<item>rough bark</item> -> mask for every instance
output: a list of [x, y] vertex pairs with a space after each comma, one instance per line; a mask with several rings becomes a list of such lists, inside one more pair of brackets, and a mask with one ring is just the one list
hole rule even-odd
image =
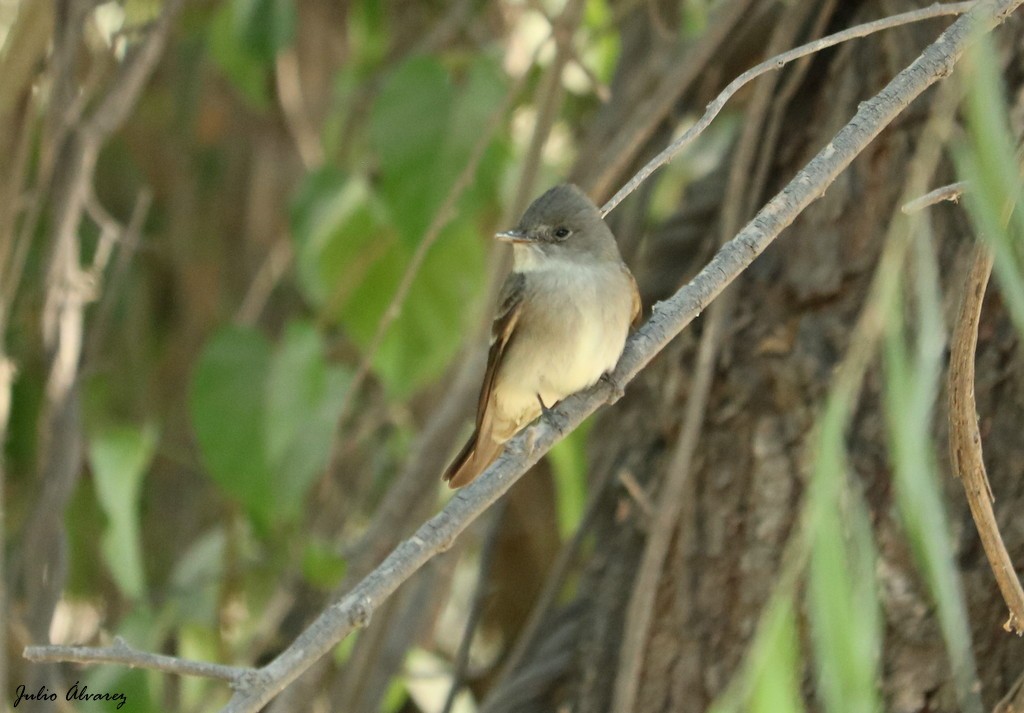
[[[829, 387], [831, 374], [849, 346], [850, 329], [861, 307], [922, 128], [934, 106], [935, 90], [925, 95], [868, 149], [746, 274], [735, 288], [735, 311], [722, 342], [690, 485], [657, 595], [652, 633], [646, 642], [636, 713], [704, 710], [735, 673], [778, 576], [780, 561], [805, 489], [807, 440]], [[616, 480], [625, 469], [656, 499], [692, 383], [691, 373], [703, 324], [697, 324], [642, 374], [612, 415], [601, 419], [592, 442], [592, 477], [595, 484], [612, 475], [593, 527], [594, 542], [573, 602], [551, 613], [522, 663], [489, 698], [489, 712], [553, 710], [556, 703], [579, 713], [610, 711], [624, 617], [650, 522], [642, 507]], [[888, 711], [957, 711], [945, 647], [932, 605], [896, 516], [876, 363], [870, 372], [847, 442], [852, 471], [869, 505], [879, 554], [878, 582], [885, 620], [881, 687]], [[856, 109], [939, 33], [938, 22], [896, 29], [819, 55], [807, 68], [790, 70], [799, 82], [777, 95], [760, 130], [769, 180], [753, 203], [755, 208], [831, 138]], [[998, 296], [990, 296], [983, 311], [978, 352], [978, 408], [997, 515], [1012, 560], [1024, 569], [1024, 441], [1024, 365], [1019, 339]], [[983, 703], [991, 710], [1024, 672], [1024, 643], [1001, 630], [1007, 613], [983, 553], [960, 488], [951, 475], [944, 482], [962, 580], [970, 611]], [[648, 234], [634, 259], [647, 302], [666, 295], [717, 242], [727, 164], [682, 195], [678, 212]], [[943, 282], [947, 325], [954, 317], [973, 236], [962, 207], [948, 204], [933, 208], [932, 222]], [[839, 3], [824, 32], [915, 7], [910, 1]], [[621, 234], [649, 223], [647, 196], [637, 196], [616, 229]], [[719, 50], [724, 65], [749, 51], [749, 38], [740, 30]], [[936, 418], [935, 445], [943, 471], [948, 474], [943, 418]], [[1020, 87], [1020, 58], [1008, 55], [1009, 97]], [[1019, 41], [1022, 25], [1018, 17], [1001, 30], [1007, 48]], [[818, 708], [810, 666], [805, 677], [806, 701]], [[801, 28], [800, 42], [815, 38], [812, 17]], [[935, 187], [953, 180], [948, 166], [933, 178]], [[683, 99], [700, 108], [706, 100], [698, 89]], [[774, 29], [761, 18], [761, 43]], [[772, 135], [772, 116], [781, 118], [780, 131]], [[787, 12], [778, 13], [772, 23], [787, 22]]]

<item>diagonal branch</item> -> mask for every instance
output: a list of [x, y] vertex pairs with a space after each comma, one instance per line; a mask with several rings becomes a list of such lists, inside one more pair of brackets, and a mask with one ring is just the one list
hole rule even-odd
[[746, 71], [731, 82], [708, 106], [701, 118], [677, 139], [652, 159], [625, 185], [602, 206], [602, 215], [606, 215], [659, 168], [671, 161], [697, 137], [717, 116], [731, 97], [752, 80], [770, 71], [779, 69], [796, 60], [850, 40], [867, 36], [881, 30], [943, 16], [964, 14], [977, 4], [973, 0], [968, 2], [938, 4], [869, 22], [829, 35], [770, 58]]
[[23, 654], [26, 659], [37, 662], [71, 662], [83, 664], [96, 664], [101, 663], [126, 665], [130, 668], [142, 668], [180, 674], [223, 680], [233, 684], [247, 674], [251, 673], [252, 669], [198, 661], [192, 661], [170, 656], [139, 651], [131, 647], [118, 636], [111, 647], [52, 646], [28, 646]]
[[[877, 96], [863, 103], [855, 116], [739, 234], [725, 245], [698, 275], [671, 298], [655, 306], [653, 316], [630, 340], [613, 377], [620, 385], [628, 382], [730, 283], [816, 198], [893, 119], [927, 88], [951, 73], [976, 29], [986, 32], [998, 24], [1024, 0], [990, 0], [978, 3], [969, 14], [952, 25], [909, 66], [898, 74]], [[601, 382], [594, 388], [566, 399], [554, 409], [565, 427], [557, 429], [544, 419], [515, 437], [501, 456], [484, 475], [459, 492], [440, 513], [426, 522], [341, 600], [327, 609], [281, 654], [245, 683], [224, 709], [223, 713], [256, 712], [336, 643], [369, 620], [376, 607], [431, 558], [446, 550], [463, 530], [517, 481], [554, 443], [610, 399], [611, 386]]]
[[987, 558], [1010, 613], [1004, 629], [1024, 636], [1024, 593], [1000, 533], [993, 509], [994, 499], [984, 463], [974, 394], [975, 374], [975, 358], [981, 309], [993, 264], [993, 254], [987, 245], [977, 245], [965, 283], [960, 311], [952, 341], [949, 371], [949, 434], [952, 466], [960, 479]]
[[[959, 19], [872, 99], [862, 103], [855, 117], [731, 240], [723, 246], [703, 270], [671, 298], [656, 305], [648, 322], [630, 339], [612, 378], [621, 385], [632, 379], [796, 219], [896, 116], [926, 89], [950, 74], [976, 31], [990, 31], [1024, 2], [1024, 0], [980, 0], [966, 17]], [[233, 683], [237, 691], [222, 713], [255, 713], [345, 636], [367, 624], [376, 608], [426, 562], [450, 547], [456, 537], [489, 507], [558, 441], [609, 400], [613, 387], [601, 381], [595, 387], [567, 398], [554, 408], [555, 418], [541, 420], [516, 436], [483, 475], [457, 493], [443, 509], [397, 547], [342, 599], [329, 607], [273, 661], [257, 671], [247, 670]], [[619, 193], [624, 197], [661, 163], [649, 165]], [[32, 647], [33, 655], [43, 655], [52, 647]]]

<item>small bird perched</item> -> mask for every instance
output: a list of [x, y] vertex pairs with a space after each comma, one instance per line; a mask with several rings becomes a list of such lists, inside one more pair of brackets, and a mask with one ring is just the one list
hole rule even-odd
[[452, 489], [468, 484], [496, 458], [505, 442], [549, 407], [576, 391], [589, 387], [614, 368], [623, 351], [630, 324], [640, 318], [641, 304], [636, 282], [621, 257], [614, 235], [604, 222], [597, 206], [576, 186], [564, 183], [548, 190], [530, 205], [516, 228], [494, 236], [513, 245], [513, 267], [502, 288], [492, 329], [492, 339], [472, 436], [442, 476]]

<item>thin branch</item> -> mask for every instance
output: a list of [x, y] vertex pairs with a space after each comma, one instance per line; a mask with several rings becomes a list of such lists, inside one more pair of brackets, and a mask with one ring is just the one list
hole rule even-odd
[[572, 538], [561, 549], [551, 567], [542, 589], [535, 602], [525, 623], [521, 628], [518, 637], [496, 677], [498, 682], [490, 696], [495, 697], [501, 688], [507, 686], [526, 655], [532, 648], [550, 609], [555, 605], [571, 567], [583, 546], [583, 542], [593, 526], [615, 470], [608, 468], [598, 479], [588, 497], [581, 520]]
[[1024, 713], [1024, 674], [1022, 674], [1010, 688], [1006, 694], [994, 708], [992, 713]]
[[182, 9], [185, 0], [167, 0], [164, 11], [148, 33], [141, 47], [131, 56], [111, 83], [111, 89], [81, 128], [91, 141], [102, 142], [122, 125], [135, 105], [144, 87], [162, 54], [175, 19]]
[[[619, 384], [627, 384], [798, 217], [897, 115], [930, 86], [951, 73], [976, 30], [989, 31], [1022, 4], [1024, 0], [980, 0], [968, 16], [957, 21], [873, 98], [861, 104], [854, 118], [731, 240], [725, 244], [703, 270], [669, 299], [656, 305], [650, 319], [629, 341], [612, 378]], [[456, 494], [447, 506], [391, 552], [382, 563], [338, 602], [329, 607], [273, 661], [257, 671], [241, 670], [233, 680], [237, 691], [222, 713], [254, 713], [354, 629], [367, 625], [376, 608], [427, 561], [450, 547], [456, 537], [492, 504], [558, 441], [614, 396], [608, 383], [600, 382], [591, 389], [569, 397], [555, 407], [552, 421], [542, 419], [513, 438], [504, 452], [482, 476]], [[35, 646], [25, 651], [35, 653]]]
[[102, 207], [94, 195], [88, 197], [86, 207], [94, 221], [101, 225], [105, 233], [113, 226], [117, 232], [114, 241], [118, 249], [113, 265], [108, 268], [110, 253], [102, 254], [99, 249], [95, 252], [89, 272], [95, 284], [103, 283], [102, 295], [93, 317], [88, 336], [88, 344], [84, 351], [83, 369], [87, 370], [105, 341], [107, 329], [122, 284], [126, 276], [131, 260], [138, 248], [141, 233], [153, 199], [152, 190], [144, 187], [139, 193], [127, 225], [123, 226]]
[[[732, 315], [735, 298], [733, 289], [711, 304], [705, 330], [701, 339], [682, 425], [657, 499], [659, 504], [647, 539], [628, 602], [613, 695], [613, 710], [634, 710], [641, 679], [644, 649], [648, 641], [656, 607], [655, 602], [669, 552], [685, 503], [692, 502], [693, 461], [702, 431], [719, 352]], [[719, 243], [724, 243], [731, 237], [753, 210], [751, 191], [763, 191], [762, 185], [750, 185], [757, 180], [754, 166], [777, 79], [758, 85], [740, 136], [731, 157], [727, 185], [722, 201]], [[773, 32], [768, 49], [773, 52], [795, 43], [799, 29], [805, 25], [810, 8], [805, 5], [793, 9]], [[825, 17], [831, 12], [827, 4], [822, 7]]]
[[656, 508], [649, 495], [630, 470], [622, 469], [618, 475], [618, 480], [628, 494], [639, 509], [642, 515], [642, 521], [647, 524], [654, 519]]
[[[584, 157], [573, 171], [592, 195], [602, 197], [608, 194], [629, 168], [684, 95], [717, 64], [716, 59], [724, 43], [728, 41], [742, 21], [753, 13], [758, 3], [753, 0], [733, 0], [720, 5], [713, 13], [705, 29], [696, 41], [684, 43], [683, 49], [667, 62], [668, 71], [661, 71], [656, 67], [651, 67], [640, 74], [640, 82], [653, 84], [651, 90], [630, 97], [633, 101], [626, 101], [627, 113], [617, 123], [602, 130], [603, 140], [590, 148], [594, 158]], [[652, 58], [660, 65], [660, 58]]]
[[[47, 366], [46, 398], [41, 413], [38, 437], [44, 456], [38, 466], [42, 494], [28, 519], [22, 541], [22, 551], [33, 555], [21, 559], [14, 580], [31, 595], [27, 610], [28, 627], [34, 637], [44, 638], [66, 576], [66, 532], [61, 516], [80, 474], [83, 438], [80, 417], [79, 371], [83, 345], [86, 304], [96, 298], [95, 282], [81, 264], [80, 230], [98, 155], [104, 141], [123, 124], [156, 65], [184, 0], [168, 0], [162, 15], [139, 49], [127, 60], [90, 117], [81, 121], [77, 112], [67, 113], [75, 102], [79, 44], [88, 3], [71, 3], [72, 14], [57, 21], [53, 54], [53, 76], [45, 134], [51, 141], [41, 150], [39, 187], [50, 186], [49, 201], [37, 200], [23, 222], [20, 249], [26, 249], [46, 203], [52, 212], [51, 245], [48, 261], [42, 320], [43, 339], [50, 353]], [[41, 674], [59, 678], [59, 671], [52, 669]]]
[[647, 641], [655, 610], [655, 602], [665, 563], [684, 501], [684, 492], [692, 477], [692, 462], [703, 427], [721, 335], [731, 315], [731, 298], [722, 298], [712, 305], [706, 327], [701, 339], [696, 365], [683, 422], [667, 472], [666, 480], [658, 495], [659, 505], [654, 513], [640, 564], [637, 569], [626, 611], [626, 620], [618, 659], [612, 709], [624, 711], [634, 710], [642, 672], [643, 648]]
[[324, 152], [320, 137], [309, 114], [303, 93], [298, 55], [293, 46], [283, 50], [278, 54], [275, 65], [275, 79], [278, 97], [287, 129], [292, 138], [304, 166], [308, 170], [314, 170], [322, 166], [325, 160]]
[[994, 500], [984, 464], [974, 391], [975, 375], [975, 355], [981, 309], [993, 264], [993, 254], [986, 245], [977, 245], [965, 283], [960, 311], [952, 341], [949, 371], [949, 434], [952, 466], [962, 482], [970, 509], [986, 555], [1009, 612], [1009, 617], [1004, 626], [1005, 630], [1024, 636], [1024, 593], [1000, 533], [992, 505]]
[[[445, 398], [435, 409], [424, 431], [420, 434], [403, 471], [393, 482], [372, 520], [352, 550], [348, 572], [353, 579], [362, 578], [400, 539], [411, 503], [420, 501], [437, 484], [429, 482], [443, 466], [432, 463], [438, 453], [446, 457], [452, 433], [459, 425], [470, 399], [476, 395], [483, 370], [483, 355], [476, 355], [475, 345], [489, 335], [491, 314], [481, 321], [479, 332], [469, 343], [461, 359], [457, 361], [460, 365], [444, 390]], [[536, 172], [528, 172], [530, 152], [542, 150], [544, 142], [537, 138], [542, 132], [545, 139], [550, 129], [543, 131], [539, 119], [533, 130], [529, 149], [517, 182], [515, 197], [506, 213], [521, 213], [530, 195]], [[488, 278], [490, 300], [497, 299], [497, 292], [507, 268], [499, 253], [493, 253]], [[507, 95], [506, 104], [510, 104], [525, 84], [525, 73]], [[538, 101], [542, 107], [554, 99], [543, 94]], [[539, 46], [531, 57], [530, 65], [535, 65], [539, 52]], [[493, 115], [494, 120], [505, 113], [505, 106]], [[351, 586], [346, 580], [341, 586]], [[547, 73], [553, 71], [550, 64]]]
[[84, 664], [118, 664], [134, 668], [156, 670], [181, 675], [186, 675], [223, 680], [235, 685], [245, 676], [255, 673], [253, 669], [190, 660], [159, 654], [147, 653], [133, 648], [118, 636], [111, 647], [58, 646], [54, 645], [26, 647], [22, 656], [33, 662], [70, 662]]
[[449, 222], [462, 195], [469, 186], [493, 136], [509, 112], [525, 81], [525, 73], [507, 93], [501, 105], [496, 108], [483, 128], [462, 171], [455, 180], [443, 202], [436, 212], [410, 260], [390, 302], [383, 313], [374, 333], [363, 353], [362, 359], [348, 387], [339, 412], [339, 424], [345, 419], [363, 382], [369, 374], [377, 351], [383, 342], [391, 325], [400, 315], [406, 298], [429, 251]]
[[290, 240], [285, 236], [278, 239], [270, 249], [252, 281], [235, 316], [235, 323], [249, 325], [255, 324], [266, 305], [274, 289], [278, 284], [292, 262], [294, 256]]
[[451, 684], [441, 713], [451, 713], [458, 693], [464, 687], [475, 632], [483, 616], [486, 604], [489, 599], [491, 571], [501, 533], [507, 503], [503, 502], [498, 504], [491, 516], [492, 520], [485, 538], [479, 561], [477, 583], [471, 602], [462, 638], [457, 651], [453, 668]]
[[936, 4], [929, 7], [896, 15], [856, 26], [819, 39], [770, 58], [746, 71], [731, 82], [709, 105], [699, 120], [676, 140], [644, 166], [637, 174], [602, 206], [602, 215], [606, 215], [631, 193], [655, 171], [672, 160], [698, 136], [706, 129], [731, 97], [749, 82], [767, 72], [780, 69], [793, 61], [852, 39], [861, 38], [882, 30], [943, 16], [964, 14], [978, 3], [973, 1], [944, 4]]
[[[732, 281], [843, 171], [864, 148], [921, 93], [951, 72], [976, 31], [990, 31], [1024, 0], [981, 0], [967, 16], [958, 20], [872, 99], [862, 103], [856, 115], [736, 237], [726, 244], [694, 279], [666, 301], [656, 305], [651, 319], [631, 338], [613, 376], [619, 384], [626, 384]], [[441, 512], [426, 522], [341, 600], [328, 608], [273, 661], [258, 671], [224, 708], [222, 713], [254, 713], [354, 629], [365, 626], [380, 603], [429, 560], [449, 548], [456, 537], [477, 517], [510, 488], [550, 447], [611, 398], [611, 386], [600, 381], [595, 387], [566, 399], [554, 409], [559, 428], [544, 419], [514, 437], [504, 452], [481, 477], [457, 493]]]
[[957, 203], [968, 186], [967, 181], [960, 181], [933, 190], [923, 195], [904, 204], [900, 210], [905, 214], [910, 214], [939, 203], [947, 201]]

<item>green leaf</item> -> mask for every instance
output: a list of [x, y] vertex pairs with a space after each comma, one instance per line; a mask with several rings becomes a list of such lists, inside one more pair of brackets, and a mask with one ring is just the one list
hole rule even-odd
[[192, 540], [177, 561], [171, 573], [169, 590], [170, 595], [164, 606], [174, 621], [199, 627], [217, 627], [221, 593], [220, 584], [224, 581], [225, 555], [229, 548], [224, 530], [217, 527], [211, 531], [199, 534]]
[[299, 285], [307, 300], [333, 317], [337, 317], [342, 307], [352, 299], [355, 289], [365, 281], [376, 263], [393, 249], [393, 232], [387, 227], [379, 205], [366, 182], [359, 177], [350, 177], [337, 169], [327, 168], [307, 176], [296, 195], [291, 208], [291, 226], [297, 254], [296, 260]]
[[321, 337], [312, 324], [305, 322], [293, 322], [287, 326], [282, 341], [272, 357], [268, 376], [265, 430], [268, 462], [277, 476], [277, 496], [280, 500], [278, 508], [288, 513], [297, 513], [309, 487], [326, 466], [340, 411], [350, 379], [348, 372], [338, 367], [329, 367], [325, 360]]
[[[457, 85], [439, 168], [443, 170], [441, 177], [447, 190], [470, 160], [484, 129], [492, 120], [492, 114], [502, 106], [507, 92], [507, 77], [498, 61], [487, 57], [481, 57], [470, 65], [463, 80]], [[493, 202], [500, 189], [500, 182], [504, 176], [503, 169], [510, 154], [498, 131], [495, 135], [464, 196], [461, 206], [463, 212], [472, 213]]]
[[933, 444], [934, 407], [940, 388], [945, 347], [941, 296], [937, 265], [926, 234], [918, 234], [914, 245], [917, 260], [910, 272], [913, 277], [918, 314], [911, 330], [905, 323], [902, 293], [896, 292], [891, 304], [887, 305], [887, 326], [883, 350], [884, 386], [883, 392], [890, 459], [893, 467], [896, 501], [907, 538], [937, 607], [937, 616], [944, 637], [960, 708], [968, 713], [979, 713], [983, 709], [977, 686], [977, 668], [971, 644], [971, 629], [966, 600], [956, 562]]
[[[191, 624], [185, 624], [176, 628], [175, 633], [177, 648], [173, 653], [185, 659], [213, 661], [219, 660], [223, 654], [218, 628]], [[183, 677], [179, 683], [180, 689], [179, 711], [197, 711], [213, 709], [225, 705], [228, 691], [216, 681], [197, 677]]]
[[418, 57], [407, 61], [389, 76], [373, 106], [370, 127], [370, 144], [379, 162], [381, 195], [390, 208], [389, 218], [398, 228], [407, 245], [414, 245], [426, 230], [433, 214], [447, 190], [449, 182], [442, 179], [442, 173], [451, 174], [453, 167], [444, 162], [443, 149], [448, 133], [454, 93], [448, 74], [438, 61], [431, 57]]
[[250, 52], [235, 29], [231, 6], [223, 5], [214, 15], [208, 26], [207, 45], [211, 57], [224, 73], [231, 83], [252, 106], [265, 111], [270, 105], [268, 65], [261, 59]]
[[[368, 350], [427, 229], [458, 174], [465, 168], [479, 139], [479, 131], [506, 93], [499, 65], [488, 59], [471, 64], [458, 84], [435, 58], [419, 57], [405, 62], [388, 77], [370, 112], [369, 141], [378, 162], [379, 175], [372, 185], [367, 179], [327, 168], [309, 176], [296, 196], [291, 216], [300, 285], [305, 296], [321, 310], [321, 316], [340, 322], [357, 345]], [[372, 365], [392, 396], [402, 398], [437, 376], [456, 352], [483, 288], [484, 248], [480, 216], [490, 216], [506, 156], [497, 142], [485, 152], [472, 185], [462, 196], [456, 218], [443, 229], [428, 252], [373, 358]]]
[[305, 579], [310, 583], [326, 591], [330, 591], [337, 587], [343, 578], [347, 569], [347, 561], [335, 552], [334, 548], [321, 540], [313, 539], [307, 544], [302, 557], [302, 569]]
[[88, 454], [96, 489], [97, 499], [109, 521], [102, 536], [101, 550], [117, 584], [124, 594], [133, 599], [140, 599], [145, 594], [145, 575], [141, 549], [139, 518], [139, 499], [143, 478], [153, 458], [157, 441], [156, 429], [150, 425], [140, 427], [124, 425], [102, 429], [90, 436]]
[[251, 56], [265, 64], [273, 62], [277, 53], [291, 42], [295, 32], [296, 16], [293, 0], [231, 0], [232, 27], [242, 45]]
[[270, 363], [270, 344], [257, 330], [229, 326], [214, 335], [201, 354], [192, 380], [190, 397], [191, 415], [203, 461], [214, 480], [263, 524], [268, 524], [275, 519], [279, 509], [273, 473], [268, 462], [264, 445], [264, 422], [265, 386]]
[[734, 678], [708, 709], [712, 713], [738, 713], [742, 711], [756, 713], [804, 713], [805, 709], [800, 692], [801, 671], [802, 667], [792, 598], [793, 594], [776, 591], [763, 613], [755, 636], [745, 660]]
[[801, 713], [805, 710], [800, 694], [801, 668], [795, 618], [791, 602], [784, 600], [777, 600], [767, 614], [768, 621], [763, 637], [758, 641], [749, 706], [750, 713]]
[[[878, 694], [881, 630], [881, 621], [874, 572], [875, 556], [867, 514], [859, 498], [848, 490], [846, 496], [854, 505], [852, 513], [843, 513], [836, 499], [816, 522], [809, 574], [809, 609], [817, 658], [819, 687], [827, 709], [833, 713], [874, 713], [882, 709]], [[847, 539], [844, 529], [854, 536]]]
[[[298, 280], [305, 296], [331, 319], [339, 321], [358, 346], [368, 348], [411, 260], [413, 250], [396, 238], [397, 231], [388, 225], [380, 204], [364, 181], [331, 170], [309, 176], [293, 202], [291, 223], [296, 246]], [[427, 254], [394, 323], [390, 327], [373, 360], [374, 369], [393, 396], [402, 397], [437, 376], [457, 350], [475, 312], [471, 307], [483, 291], [484, 269], [484, 247], [474, 222], [460, 216], [441, 235]]]
[[[964, 107], [967, 120], [967, 140], [958, 145], [954, 153], [959, 174], [969, 185], [966, 195], [966, 203], [979, 238], [989, 244], [994, 254], [993, 272], [1012, 318], [1019, 331], [1024, 335], [1024, 205], [1024, 198], [1015, 147], [1015, 140], [1007, 121], [1009, 114], [1003, 94], [1001, 72], [989, 36], [981, 36], [964, 57], [970, 76]], [[1014, 206], [1012, 221], [1007, 221], [1007, 210]]]
[[594, 420], [588, 418], [566, 438], [556, 444], [547, 454], [552, 467], [557, 498], [557, 508], [559, 532], [563, 539], [568, 539], [579, 525], [585, 505], [587, 485], [587, 464], [586, 447]]
[[808, 580], [808, 604], [820, 695], [830, 713], [874, 713], [881, 710], [878, 689], [882, 626], [877, 592], [874, 585], [876, 557], [870, 522], [863, 499], [849, 484], [845, 445], [853, 398], [849, 391], [850, 385], [845, 382], [834, 387], [818, 424], [813, 475], [808, 495], [808, 506], [811, 516], [808, 531], [811, 547]]
[[[473, 225], [458, 220], [442, 233], [438, 241], [428, 253], [398, 317], [387, 333], [374, 361], [375, 370], [395, 397], [402, 398], [437, 377], [458, 350], [476, 312], [471, 306], [481, 295], [485, 273], [483, 247]], [[345, 310], [345, 317], [361, 345], [368, 344], [407, 265], [394, 258], [380, 264], [379, 283], [369, 281]], [[395, 285], [384, 293], [373, 294], [377, 284]], [[377, 308], [372, 311], [362, 308], [373, 303]]]

